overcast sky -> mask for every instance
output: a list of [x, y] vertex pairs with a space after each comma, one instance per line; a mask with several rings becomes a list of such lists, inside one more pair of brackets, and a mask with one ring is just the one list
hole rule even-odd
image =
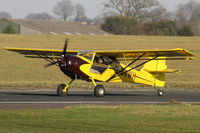
[[[24, 18], [27, 14], [34, 13], [49, 12], [47, 13], [53, 14], [52, 11], [53, 8], [57, 2], [61, 0], [0, 0], [0, 12], [3, 11], [9, 12], [12, 16], [14, 18]], [[92, 17], [94, 17], [100, 14], [102, 10], [102, 6], [101, 3], [107, 0], [70, 0], [75, 4], [79, 3], [81, 4], [86, 8], [87, 12], [87, 16]], [[177, 5], [181, 3], [185, 3], [189, 1], [190, 0], [158, 0], [161, 4], [169, 10], [173, 11]], [[195, 0], [199, 2], [200, 2], [200, 0]]]

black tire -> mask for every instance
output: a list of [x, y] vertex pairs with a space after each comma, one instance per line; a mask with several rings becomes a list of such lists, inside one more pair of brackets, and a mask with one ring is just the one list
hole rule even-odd
[[163, 96], [164, 95], [164, 91], [159, 90], [158, 92], [158, 96]]
[[60, 84], [57, 88], [57, 95], [60, 96], [67, 96], [68, 92], [68, 90], [67, 88], [67, 92], [63, 92], [63, 91], [66, 86], [65, 84]]
[[97, 97], [104, 97], [105, 95], [105, 88], [101, 85], [97, 85], [94, 89], [94, 95]]

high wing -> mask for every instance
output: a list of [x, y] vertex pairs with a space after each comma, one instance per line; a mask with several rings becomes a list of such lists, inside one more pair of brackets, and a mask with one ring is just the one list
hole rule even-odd
[[[194, 55], [190, 52], [186, 50], [178, 48], [177, 49], [161, 50], [128, 50], [110, 51], [93, 51], [97, 54], [98, 54], [119, 60], [123, 60], [124, 58], [127, 60], [133, 60], [139, 57], [140, 57], [140, 60], [145, 59], [153, 58], [158, 57], [155, 59], [159, 59], [159, 56], [160, 57], [165, 57], [166, 61], [168, 59], [177, 60], [194, 59]], [[21, 48], [4, 48], [4, 49], [16, 52], [22, 54], [27, 56], [25, 57], [38, 57], [45, 58], [43, 57], [54, 58], [58, 58], [61, 56], [62, 52], [62, 50], [46, 49], [39, 49]], [[72, 55], [77, 55], [80, 51], [73, 50], [69, 50], [68, 49], [67, 54]], [[163, 59], [164, 58], [160, 58], [161, 59]]]
[[[95, 51], [96, 54], [98, 54], [112, 58], [114, 58], [120, 61], [121, 60], [125, 60], [123, 59], [129, 60], [133, 60], [139, 57], [140, 60], [146, 60], [144, 59], [155, 58], [155, 56], [157, 60], [162, 59], [164, 59], [161, 57], [165, 57], [165, 60], [187, 60], [194, 59], [194, 55], [190, 52], [184, 49], [177, 48], [177, 49], [159, 50], [130, 50], [112, 51]], [[159, 58], [160, 57], [162, 58]]]
[[[3, 49], [19, 53], [25, 55], [26, 57], [35, 58], [33, 57], [42, 58], [48, 58], [46, 57], [53, 59], [55, 59], [61, 57], [62, 53], [63, 50], [46, 49], [39, 49], [23, 48], [7, 48], [7, 47]], [[76, 55], [79, 51], [72, 50], [68, 50], [67, 53], [69, 55]]]

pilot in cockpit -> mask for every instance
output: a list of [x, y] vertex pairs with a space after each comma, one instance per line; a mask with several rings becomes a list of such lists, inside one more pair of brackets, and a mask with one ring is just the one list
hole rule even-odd
[[104, 63], [102, 58], [98, 58], [98, 61], [96, 61], [100, 64], [103, 64]]

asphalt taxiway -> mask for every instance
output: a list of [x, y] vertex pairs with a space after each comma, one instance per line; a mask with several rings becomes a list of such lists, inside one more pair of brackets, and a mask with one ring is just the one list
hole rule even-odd
[[116, 105], [139, 104], [164, 104], [177, 103], [200, 104], [200, 92], [165, 92], [165, 95], [161, 97], [157, 95], [158, 94], [154, 91], [144, 91], [140, 92], [128, 91], [109, 91], [107, 92], [105, 97], [101, 98], [97, 98], [94, 96], [92, 91], [70, 91], [69, 96], [63, 97], [61, 97], [57, 96], [55, 91], [51, 91], [47, 90], [48, 91], [34, 90], [9, 90], [11, 91], [5, 90], [1, 90], [0, 93], [0, 109], [26, 109], [49, 108], [63, 108], [67, 106], [76, 105]]

